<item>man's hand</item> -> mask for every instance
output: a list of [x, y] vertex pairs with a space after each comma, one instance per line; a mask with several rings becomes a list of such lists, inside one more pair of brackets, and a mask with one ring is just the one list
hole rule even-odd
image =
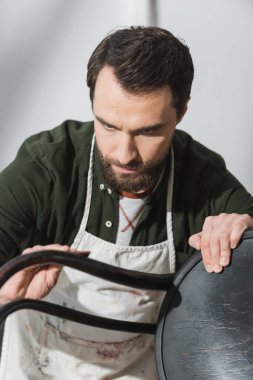
[[[20, 271], [14, 275], [4, 284], [0, 290], [0, 302], [1, 304], [15, 300], [25, 298], [41, 299], [49, 293], [56, 284], [62, 267], [58, 265], [34, 265]], [[52, 245], [43, 246], [37, 245], [31, 248], [28, 248], [23, 251], [22, 255], [27, 254], [31, 254], [36, 251], [51, 250], [57, 250], [65, 252], [77, 253], [79, 252], [67, 246], [63, 246], [58, 244], [50, 244]]]
[[223, 213], [217, 216], [210, 216], [206, 218], [201, 232], [193, 235], [189, 239], [189, 244], [194, 248], [201, 251], [205, 268], [209, 273], [214, 272], [218, 273], [222, 271], [223, 268], [230, 264], [231, 250], [232, 249], [236, 248], [245, 230], [253, 227], [253, 220], [249, 215], [245, 214], [241, 215], [233, 213], [234, 214], [227, 214]]

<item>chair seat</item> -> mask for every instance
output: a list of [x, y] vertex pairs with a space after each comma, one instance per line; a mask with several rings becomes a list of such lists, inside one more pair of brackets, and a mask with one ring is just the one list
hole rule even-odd
[[253, 380], [253, 231], [249, 230], [245, 233], [242, 241], [238, 248], [234, 250], [231, 265], [219, 274], [210, 274], [205, 271], [200, 254], [196, 254], [176, 275], [172, 286], [166, 295], [159, 317], [156, 336], [156, 356], [159, 379], [178, 380]]

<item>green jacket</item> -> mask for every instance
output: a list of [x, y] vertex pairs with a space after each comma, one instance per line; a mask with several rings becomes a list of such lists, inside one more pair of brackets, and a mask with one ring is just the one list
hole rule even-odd
[[[55, 129], [37, 134], [27, 139], [20, 148], [16, 158], [0, 175], [0, 263], [3, 263], [21, 252], [24, 248], [38, 244], [46, 245], [50, 243], [71, 244], [78, 230], [82, 218], [86, 195], [86, 184], [92, 135], [94, 131], [92, 122], [84, 123], [73, 121], [67, 121]], [[227, 170], [221, 157], [195, 141], [183, 131], [176, 130], [173, 140], [173, 147], [175, 159], [175, 170], [173, 200], [173, 229], [178, 269], [194, 251], [188, 244], [188, 236], [201, 230], [205, 218], [209, 215], [216, 215], [222, 212], [231, 213], [247, 213], [253, 216], [253, 200], [243, 187]], [[87, 227], [87, 231], [109, 242], [115, 242], [118, 223], [118, 195], [107, 191], [107, 187], [100, 171], [98, 155], [95, 150], [93, 187], [90, 213]], [[162, 181], [147, 203], [132, 238], [131, 245], [150, 245], [166, 240], [166, 196], [169, 171], [169, 163], [167, 163]], [[113, 222], [109, 229], [104, 223], [109, 220]]]

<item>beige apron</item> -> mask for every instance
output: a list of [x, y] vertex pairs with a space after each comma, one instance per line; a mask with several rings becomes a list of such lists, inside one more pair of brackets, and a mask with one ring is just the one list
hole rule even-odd
[[[157, 379], [154, 352], [154, 336], [112, 331], [78, 324], [30, 310], [22, 310], [8, 317], [5, 325], [0, 372], [0, 380], [40, 380], [44, 379], [57, 380], [69, 379], [73, 380], [86, 379], [90, 380], [129, 379], [135, 380], [140, 379], [150, 380]], [[69, 268], [63, 268], [57, 285], [45, 299], [75, 309], [102, 316], [129, 321], [144, 322], [154, 322], [164, 293], [139, 290], [109, 282]], [[90, 234], [85, 231], [90, 208], [92, 189], [94, 138], [93, 139], [89, 168], [86, 203], [83, 217], [79, 231], [72, 246], [77, 249], [91, 251], [89, 257], [106, 263], [124, 268], [151, 273], [171, 273], [175, 271], [175, 251], [173, 241], [171, 208], [172, 204], [173, 174], [173, 156], [170, 178], [168, 184], [167, 207], [167, 228], [168, 240], [152, 246], [121, 246], [107, 242]]]

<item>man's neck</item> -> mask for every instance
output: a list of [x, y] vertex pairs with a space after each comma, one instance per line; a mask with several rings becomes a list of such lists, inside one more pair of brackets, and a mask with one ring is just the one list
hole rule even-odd
[[129, 198], [136, 199], [140, 198], [144, 198], [148, 196], [153, 192], [154, 188], [149, 189], [144, 191], [143, 190], [136, 193], [132, 193], [124, 191], [118, 193], [124, 197]]

